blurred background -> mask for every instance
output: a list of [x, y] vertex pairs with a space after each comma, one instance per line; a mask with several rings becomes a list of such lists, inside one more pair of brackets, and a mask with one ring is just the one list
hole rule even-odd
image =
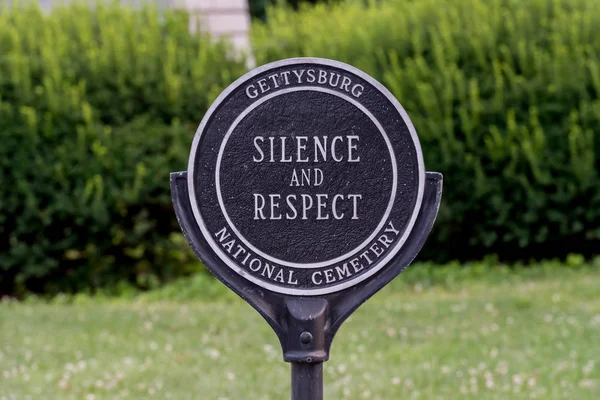
[[[253, 67], [288, 57], [309, 56], [336, 59], [358, 67], [384, 84], [404, 106], [418, 132], [427, 170], [444, 173], [444, 194], [438, 220], [416, 264], [370, 303], [370, 315], [359, 313], [340, 334], [339, 360], [326, 371], [326, 392], [337, 398], [505, 399], [509, 398], [600, 399], [600, 258], [600, 2], [596, 0], [334, 0], [326, 1], [210, 0], [36, 1], [0, 0], [0, 298], [0, 398], [143, 398], [152, 393], [161, 398], [220, 399], [286, 398], [287, 377], [274, 337], [262, 321], [207, 273], [186, 244], [175, 218], [170, 197], [169, 172], [185, 170], [193, 135], [207, 108], [225, 87]], [[261, 344], [257, 346], [227, 323], [248, 331], [260, 330]], [[376, 359], [357, 368], [360, 346]], [[246, 360], [232, 355], [244, 349], [257, 354]], [[248, 368], [272, 358], [271, 366]]]

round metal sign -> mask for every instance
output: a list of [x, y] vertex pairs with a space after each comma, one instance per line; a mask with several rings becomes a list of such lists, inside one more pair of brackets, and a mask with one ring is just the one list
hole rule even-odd
[[423, 198], [425, 171], [421, 150], [415, 130], [403, 108], [387, 89], [367, 74], [349, 65], [325, 59], [297, 58], [271, 63], [251, 71], [232, 84], [218, 97], [201, 122], [194, 139], [188, 166], [188, 186], [193, 213], [203, 235], [219, 258], [230, 268], [257, 285], [275, 292], [294, 295], [317, 295], [330, 293], [351, 287], [375, 274], [400, 250], [414, 225]]

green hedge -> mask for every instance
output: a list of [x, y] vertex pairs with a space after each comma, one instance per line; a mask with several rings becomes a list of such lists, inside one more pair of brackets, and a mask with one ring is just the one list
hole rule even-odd
[[267, 25], [257, 26], [254, 32], [257, 60], [261, 63], [294, 56], [313, 56], [337, 59], [357, 66], [383, 82], [405, 107], [420, 136], [427, 168], [445, 174], [445, 189], [442, 208], [434, 231], [423, 255], [443, 261], [450, 259], [477, 259], [488, 253], [497, 253], [503, 259], [562, 257], [568, 253], [597, 254], [600, 248], [600, 54], [600, 0], [404, 0], [372, 1], [348, 0], [342, 5], [307, 7], [297, 14], [281, 8], [271, 8]]
[[249, 11], [252, 18], [256, 18], [262, 21], [266, 21], [266, 10], [269, 5], [278, 4], [290, 5], [293, 9], [297, 9], [303, 4], [313, 4], [318, 2], [339, 1], [341, 0], [248, 0]]
[[190, 251], [183, 241], [173, 214], [169, 191], [169, 172], [185, 169], [194, 131], [210, 103], [223, 88], [245, 71], [244, 61], [231, 60], [229, 47], [200, 36], [189, 35], [186, 14], [147, 7], [135, 10], [112, 3], [91, 7], [81, 4], [55, 8], [47, 15], [36, 6], [0, 10], [0, 293], [18, 293], [27, 290], [53, 292], [105, 286], [126, 280], [144, 286], [188, 272]]
[[[501, 259], [562, 257], [571, 252], [592, 255], [600, 249], [600, 139], [597, 133], [600, 128], [600, 0], [349, 0], [300, 8], [299, 13], [279, 7], [270, 9], [267, 25], [255, 24], [253, 41], [258, 64], [292, 56], [321, 56], [349, 62], [381, 80], [405, 106], [419, 133], [428, 169], [445, 174], [445, 194], [439, 218], [423, 256], [440, 260], [481, 258], [484, 254], [497, 253]], [[193, 133], [210, 103], [225, 86], [245, 71], [245, 61], [232, 59], [228, 45], [189, 33], [186, 14], [145, 7], [136, 10], [112, 4], [60, 6], [45, 14], [35, 6], [0, 10], [0, 293], [76, 291], [128, 281], [143, 287], [189, 272], [192, 256], [176, 225], [169, 194], [168, 172], [185, 169]]]

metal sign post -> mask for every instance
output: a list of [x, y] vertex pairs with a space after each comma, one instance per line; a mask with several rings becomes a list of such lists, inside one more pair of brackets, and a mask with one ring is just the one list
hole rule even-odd
[[292, 400], [323, 400], [323, 362], [310, 364], [306, 363], [292, 363], [291, 372], [291, 385], [292, 383], [291, 396]]
[[176, 215], [186, 238], [197, 255], [215, 276], [255, 308], [273, 328], [281, 343], [284, 360], [291, 363], [292, 400], [323, 399], [323, 362], [327, 361], [333, 337], [345, 319], [357, 308], [409, 265], [423, 245], [433, 225], [441, 199], [442, 177], [440, 173], [426, 172], [417, 135], [405, 111], [391, 93], [372, 77], [349, 65], [326, 59], [298, 58], [271, 63], [251, 71], [232, 84], [217, 98], [204, 117], [194, 138], [187, 171], [171, 173], [171, 188]]

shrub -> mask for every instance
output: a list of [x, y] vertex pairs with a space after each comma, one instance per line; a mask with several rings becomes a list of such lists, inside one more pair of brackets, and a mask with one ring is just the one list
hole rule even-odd
[[600, 22], [600, 2], [585, 0], [404, 0], [370, 1], [349, 0], [339, 5], [307, 7], [297, 14], [282, 8], [271, 8], [266, 25], [256, 25], [253, 34], [258, 64], [283, 58], [302, 56], [325, 57], [347, 62], [369, 73], [386, 85], [405, 107], [419, 133], [427, 168], [444, 173], [445, 183], [443, 202], [437, 224], [423, 255], [442, 261], [450, 259], [477, 259], [488, 253], [498, 253], [502, 259], [548, 258], [574, 252], [591, 255], [600, 249], [600, 138], [600, 36], [596, 33]]
[[187, 16], [181, 12], [161, 11], [148, 5], [137, 10], [113, 3], [90, 6], [83, 4], [57, 7], [45, 15], [37, 6], [3, 8], [0, 14], [0, 292], [18, 293], [27, 290], [56, 292], [103, 286], [125, 280], [146, 286], [163, 279], [185, 273], [190, 255], [187, 244], [183, 243], [172, 209], [169, 191], [169, 172], [185, 169], [193, 132], [213, 98], [228, 84], [245, 71], [244, 61], [231, 59], [229, 46], [206, 37], [188, 34]]

